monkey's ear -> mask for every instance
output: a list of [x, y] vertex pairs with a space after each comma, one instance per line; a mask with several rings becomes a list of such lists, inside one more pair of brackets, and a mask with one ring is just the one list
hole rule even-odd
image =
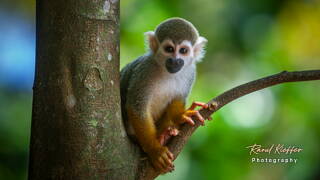
[[159, 44], [154, 32], [153, 31], [149, 31], [145, 33], [147, 43], [149, 46], [150, 50], [154, 53], [156, 53], [157, 49], [158, 51]]
[[205, 52], [204, 48], [207, 42], [208, 42], [206, 38], [199, 36], [194, 46], [194, 55], [196, 62], [198, 62], [204, 57], [205, 53]]

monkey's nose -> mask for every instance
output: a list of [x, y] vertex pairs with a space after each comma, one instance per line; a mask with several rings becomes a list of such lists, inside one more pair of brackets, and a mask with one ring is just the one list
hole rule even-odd
[[181, 59], [179, 59], [169, 58], [167, 63], [171, 65], [172, 66], [179, 66], [184, 64], [184, 61]]
[[175, 73], [179, 71], [182, 67], [184, 65], [184, 61], [182, 59], [178, 59], [170, 58], [168, 59], [167, 59], [166, 63], [166, 67], [169, 72], [171, 73]]
[[179, 66], [183, 66], [184, 65], [184, 61], [181, 59], [176, 59], [176, 64]]

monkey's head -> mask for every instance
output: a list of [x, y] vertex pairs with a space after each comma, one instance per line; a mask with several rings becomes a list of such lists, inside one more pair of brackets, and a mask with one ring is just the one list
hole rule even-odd
[[150, 31], [145, 33], [148, 41], [150, 50], [155, 59], [160, 66], [164, 68], [170, 73], [176, 73], [185, 68], [199, 61], [204, 55], [204, 47], [207, 41], [204, 37], [199, 36], [197, 29], [189, 22], [181, 18], [171, 18], [158, 25], [155, 31]]

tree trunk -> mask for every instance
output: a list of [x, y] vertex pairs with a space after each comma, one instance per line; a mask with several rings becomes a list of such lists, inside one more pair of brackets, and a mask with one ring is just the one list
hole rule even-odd
[[50, 1], [44, 0], [37, 0], [36, 55], [36, 70], [34, 86], [31, 143], [30, 148], [29, 179], [135, 179], [140, 150], [128, 140], [121, 118], [119, 82], [119, 0], [69, 0], [65, 1], [61, 0]]

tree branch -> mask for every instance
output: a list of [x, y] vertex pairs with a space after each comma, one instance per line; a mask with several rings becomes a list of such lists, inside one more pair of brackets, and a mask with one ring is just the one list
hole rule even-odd
[[[284, 71], [280, 73], [252, 81], [229, 90], [214, 98], [208, 102], [209, 106], [209, 109], [204, 109], [200, 110], [201, 115], [206, 118], [221, 108], [225, 105], [236, 99], [256, 91], [272, 86], [283, 83], [290, 82], [306, 81], [315, 80], [320, 80], [320, 70], [312, 70], [308, 71], [300, 71], [290, 72]], [[192, 134], [200, 125], [200, 123], [194, 119], [196, 123], [194, 127], [187, 124], [185, 124], [181, 127], [179, 135], [170, 139], [168, 143], [168, 147], [176, 158], [179, 154], [189, 138]], [[139, 179], [148, 180], [153, 179], [159, 175], [152, 167], [148, 160], [141, 163], [140, 170]]]

